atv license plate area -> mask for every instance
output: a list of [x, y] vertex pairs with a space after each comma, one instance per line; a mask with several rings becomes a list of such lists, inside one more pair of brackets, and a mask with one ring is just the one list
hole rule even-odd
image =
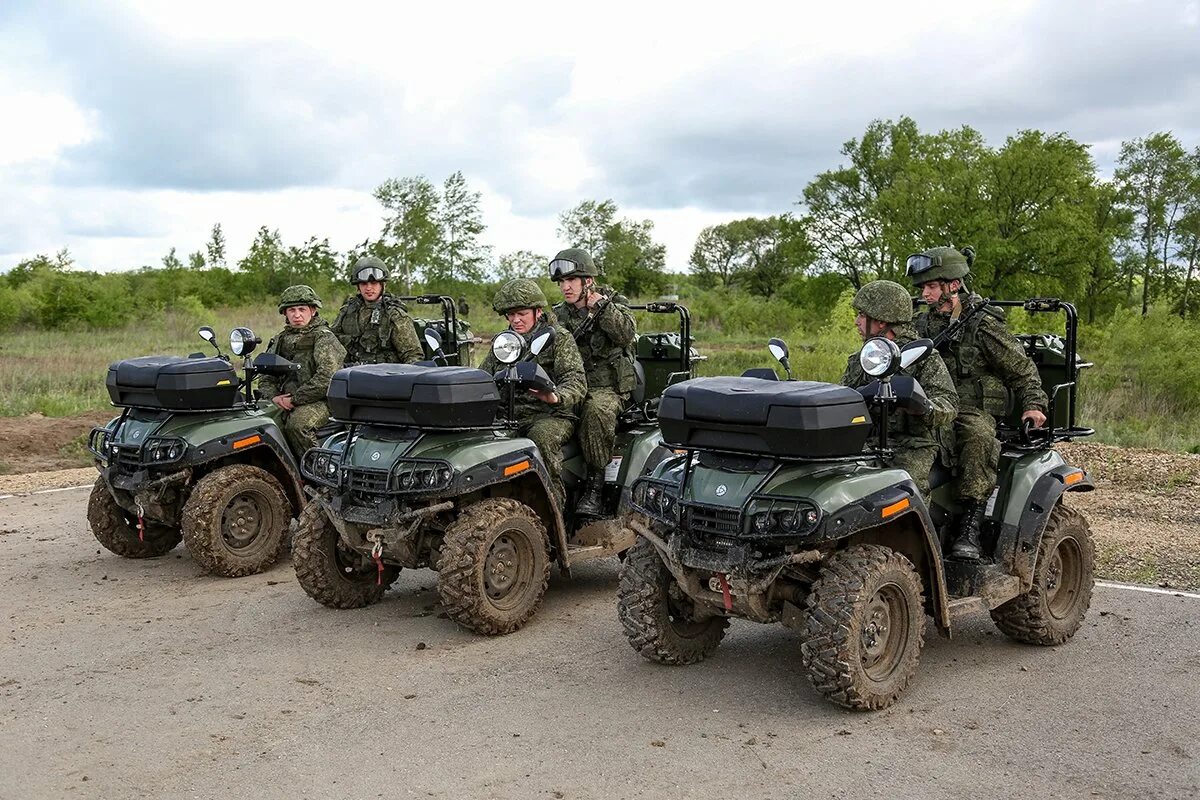
[[606, 483], [617, 483], [622, 461], [622, 456], [614, 456], [606, 466], [604, 474], [604, 479]]

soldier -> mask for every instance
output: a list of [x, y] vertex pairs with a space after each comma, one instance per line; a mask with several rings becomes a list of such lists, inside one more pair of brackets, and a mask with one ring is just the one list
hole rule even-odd
[[[556, 500], [560, 507], [565, 503], [565, 492], [562, 482], [562, 447], [574, 434], [577, 407], [587, 393], [587, 383], [579, 350], [569, 332], [557, 325], [543, 292], [533, 279], [516, 278], [504, 283], [494, 296], [493, 309], [508, 319], [510, 329], [523, 337], [527, 343], [550, 327], [556, 330], [555, 340], [535, 357], [534, 362], [543, 367], [556, 386], [555, 392], [532, 391], [515, 399], [515, 414], [519, 433], [529, 438], [537, 445], [549, 474]], [[496, 372], [502, 366], [490, 352], [479, 368], [490, 373]]]
[[314, 290], [305, 284], [287, 287], [281, 294], [278, 307], [279, 313], [285, 315], [286, 325], [282, 332], [271, 339], [266, 349], [301, 366], [299, 372], [282, 379], [264, 377], [260, 380], [259, 391], [285, 412], [284, 433], [292, 450], [300, 458], [308, 448], [317, 446], [316, 430], [328, 420], [329, 414], [325, 399], [334, 372], [342, 366], [346, 351], [317, 310], [323, 305]]
[[[932, 353], [898, 374], [914, 377], [925, 391], [932, 407], [922, 416], [897, 411], [891, 423], [891, 444], [895, 453], [893, 465], [907, 471], [923, 497], [928, 499], [930, 472], [958, 408], [958, 397], [944, 362], [937, 353]], [[887, 337], [902, 346], [920, 337], [912, 326], [913, 304], [906, 290], [892, 281], [877, 280], [863, 286], [855, 295], [853, 306], [858, 312], [856, 326], [864, 343], [872, 337]], [[841, 383], [852, 388], [861, 388], [874, 380], [863, 371], [857, 353], [850, 358]]]
[[[1007, 329], [1002, 311], [989, 307], [975, 314], [941, 349], [960, 398], [960, 410], [954, 421], [958, 497], [965, 511], [959, 533], [951, 549], [951, 556], [974, 561], [980, 557], [980, 530], [986, 503], [995, 488], [1001, 447], [996, 435], [996, 416], [1006, 415], [1010, 390], [1022, 411], [1022, 418], [1039, 427], [1045, 424], [1048, 404], [1037, 369], [1020, 343]], [[951, 247], [938, 247], [907, 258], [907, 273], [930, 310], [917, 316], [914, 325], [921, 336], [932, 338], [981, 302], [980, 296], [968, 292], [965, 282], [974, 259], [974, 249], [966, 248], [961, 252]]]
[[469, 305], [465, 295], [460, 295], [457, 301], [457, 312], [459, 316], [465, 317], [469, 316]]
[[401, 302], [385, 290], [389, 274], [384, 262], [377, 257], [367, 256], [358, 259], [350, 273], [350, 283], [357, 286], [357, 294], [344, 303], [332, 326], [332, 330], [346, 349], [346, 365], [386, 363], [414, 363], [424, 357], [424, 351], [419, 341], [412, 321]]
[[587, 395], [582, 406], [579, 437], [588, 472], [586, 491], [577, 506], [577, 513], [586, 516], [601, 517], [604, 473], [613, 453], [618, 416], [628, 403], [636, 381], [634, 368], [636, 327], [632, 314], [623, 300], [610, 289], [596, 286], [596, 278], [599, 273], [590, 255], [577, 247], [560, 251], [549, 264], [550, 276], [558, 285], [564, 300], [553, 308], [562, 325], [571, 332], [582, 356], [587, 379]]

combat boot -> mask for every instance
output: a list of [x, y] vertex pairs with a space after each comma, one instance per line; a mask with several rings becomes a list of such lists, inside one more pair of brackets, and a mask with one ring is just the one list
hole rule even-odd
[[603, 475], [598, 474], [589, 476], [585, 490], [576, 507], [576, 512], [579, 516], [594, 517], [598, 518], [603, 516], [602, 498], [603, 482]]
[[981, 528], [984, 512], [984, 507], [982, 503], [969, 503], [966, 507], [966, 511], [961, 523], [960, 532], [951, 549], [950, 557], [970, 561], [979, 561], [981, 554]]

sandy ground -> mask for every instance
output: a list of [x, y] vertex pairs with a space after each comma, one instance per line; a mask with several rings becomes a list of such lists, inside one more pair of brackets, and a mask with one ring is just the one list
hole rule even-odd
[[628, 647], [614, 615], [615, 562], [600, 562], [570, 580], [555, 577], [541, 613], [524, 630], [496, 640], [476, 636], [439, 617], [431, 572], [406, 572], [381, 604], [357, 611], [333, 611], [305, 596], [286, 561], [264, 575], [232, 580], [202, 577], [182, 549], [155, 561], [132, 561], [100, 551], [84, 523], [85, 490], [0, 499], [0, 622], [0, 798], [200, 798], [451, 797], [473, 798], [1094, 797], [1186, 798], [1200, 796], [1200, 621], [1200, 598], [1097, 586], [1088, 620], [1073, 641], [1057, 649], [1024, 646], [1004, 640], [985, 616], [969, 623], [950, 642], [930, 632], [917, 681], [896, 707], [873, 715], [845, 712], [817, 698], [798, 670], [798, 638], [783, 627], [737, 623], [713, 658], [694, 667], [668, 668], [645, 662]]

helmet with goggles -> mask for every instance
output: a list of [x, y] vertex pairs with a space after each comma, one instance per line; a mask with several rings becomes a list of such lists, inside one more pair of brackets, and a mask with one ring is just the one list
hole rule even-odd
[[596, 277], [600, 274], [591, 256], [585, 251], [579, 248], [569, 248], [559, 252], [549, 263], [549, 277], [556, 282], [569, 278]]
[[386, 282], [389, 277], [389, 272], [385, 264], [380, 258], [373, 256], [365, 256], [356, 261], [350, 273], [350, 283], [355, 285], [370, 282]]
[[912, 283], [916, 286], [932, 281], [942, 281], [961, 280], [969, 274], [974, 254], [973, 249], [968, 247], [961, 251], [952, 247], [936, 247], [923, 252], [911, 255], [906, 260], [906, 273]]

